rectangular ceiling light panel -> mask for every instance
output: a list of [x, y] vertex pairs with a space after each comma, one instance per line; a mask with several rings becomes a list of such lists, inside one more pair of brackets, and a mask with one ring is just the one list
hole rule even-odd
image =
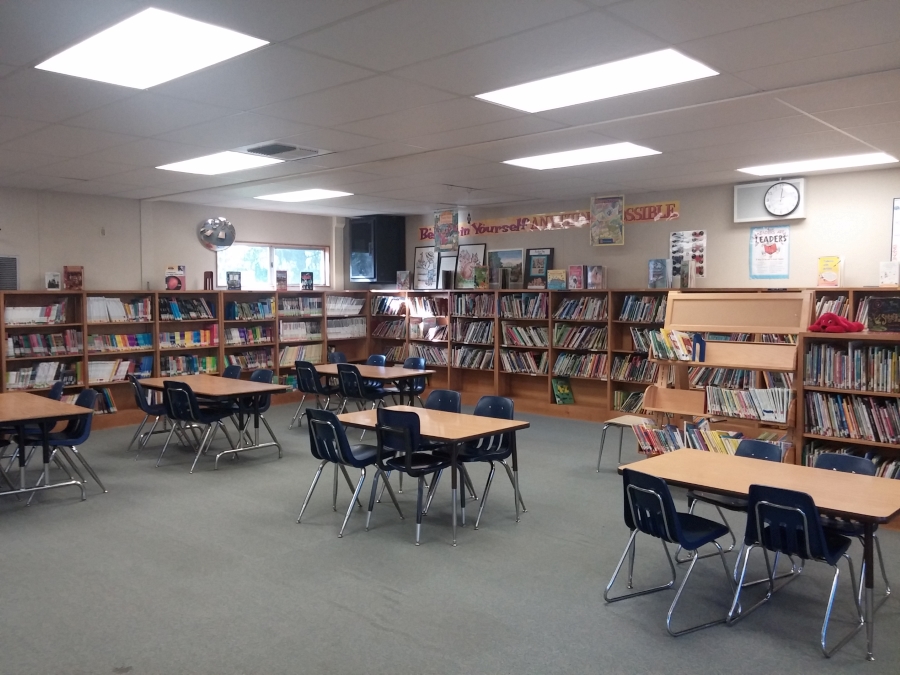
[[347, 196], [352, 196], [352, 193], [323, 189], [309, 189], [290, 192], [273, 194], [255, 197], [257, 199], [284, 202], [297, 202], [312, 201]]
[[738, 169], [738, 171], [759, 176], [794, 174], [816, 171], [832, 170], [868, 166], [899, 162], [897, 159], [885, 153], [878, 152], [862, 154], [819, 159], [803, 160], [774, 164], [756, 166]]
[[38, 69], [140, 89], [145, 89], [226, 60], [265, 45], [269, 42], [226, 29], [153, 8], [149, 8], [85, 40], [37, 65]]
[[534, 169], [541, 170], [574, 166], [613, 161], [638, 157], [660, 154], [660, 152], [649, 148], [628, 142], [579, 149], [504, 161], [504, 163]]
[[268, 157], [251, 155], [235, 152], [227, 151], [156, 167], [158, 169], [205, 175], [215, 175], [254, 168], [282, 162], [284, 160]]
[[718, 75], [716, 71], [672, 49], [663, 50], [494, 91], [475, 96], [482, 100], [528, 112], [534, 113], [629, 94]]

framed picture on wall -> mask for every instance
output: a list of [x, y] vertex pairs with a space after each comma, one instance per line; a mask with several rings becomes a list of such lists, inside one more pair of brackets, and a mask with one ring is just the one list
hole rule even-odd
[[458, 289], [476, 288], [476, 268], [485, 267], [485, 260], [486, 244], [468, 244], [466, 245], [460, 245], [457, 254], [455, 282], [455, 287]]
[[524, 249], [504, 249], [489, 251], [487, 255], [488, 267], [492, 270], [508, 270], [509, 288], [522, 288], [524, 275]]
[[547, 275], [548, 271], [553, 265], [553, 248], [541, 248], [539, 249], [526, 249], [526, 260], [525, 273], [526, 287], [530, 289], [547, 289]]
[[454, 277], [456, 268], [457, 258], [454, 251], [454, 255], [445, 255], [441, 252], [438, 265], [438, 270], [437, 289], [454, 289]]
[[414, 261], [413, 288], [416, 290], [432, 290], [437, 288], [438, 278], [438, 252], [432, 247], [416, 247]]

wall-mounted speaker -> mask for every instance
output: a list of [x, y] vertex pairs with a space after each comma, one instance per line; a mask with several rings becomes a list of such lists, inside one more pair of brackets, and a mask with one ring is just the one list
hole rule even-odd
[[[765, 221], [778, 221], [800, 219], [805, 218], [805, 178], [790, 178], [782, 180], [769, 180], [761, 182], [734, 185], [734, 223]], [[799, 195], [799, 202], [794, 210], [785, 215], [774, 215], [766, 209], [766, 195], [770, 188], [779, 183], [787, 183], [795, 187]]]
[[0, 255], [0, 290], [18, 290], [19, 286], [18, 261], [18, 256], [14, 255]]
[[396, 272], [406, 269], [405, 243], [406, 239], [405, 216], [374, 215], [349, 219], [350, 259], [350, 280], [354, 282], [387, 283], [396, 283]]

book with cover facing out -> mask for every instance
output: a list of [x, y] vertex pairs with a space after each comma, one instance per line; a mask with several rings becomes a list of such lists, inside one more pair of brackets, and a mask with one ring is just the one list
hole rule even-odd
[[475, 266], [473, 269], [474, 287], [477, 289], [489, 289], [489, 268], [486, 266]]
[[410, 271], [397, 271], [396, 274], [397, 286], [397, 290], [410, 290]]
[[841, 256], [823, 256], [818, 258], [818, 269], [816, 287], [840, 287], [841, 281], [843, 262]]
[[286, 291], [288, 283], [288, 274], [287, 270], [276, 270], [276, 290], [281, 291]]
[[587, 266], [586, 273], [586, 288], [591, 290], [604, 289], [607, 287], [607, 276], [605, 267], [598, 265]]
[[895, 261], [889, 262], [881, 262], [879, 265], [879, 287], [895, 287], [900, 286], [900, 262]]
[[547, 284], [546, 288], [549, 290], [565, 290], [567, 281], [567, 271], [563, 269], [552, 269], [547, 271]]
[[585, 288], [585, 282], [587, 274], [587, 270], [586, 266], [580, 265], [570, 265], [568, 268], [568, 289], [573, 290], [581, 290]]
[[648, 288], [669, 288], [671, 284], [672, 270], [672, 263], [671, 259], [650, 259], [648, 262]]
[[165, 273], [165, 284], [166, 290], [172, 291], [175, 290], [186, 290], [186, 269], [184, 265], [179, 265], [175, 266], [167, 266]]
[[301, 290], [313, 290], [314, 284], [314, 278], [312, 272], [301, 272]]
[[562, 405], [575, 404], [575, 399], [571, 387], [570, 380], [566, 377], [554, 377], [551, 380], [555, 403]]
[[65, 290], [83, 290], [83, 278], [84, 270], [83, 266], [64, 266], [63, 271], [63, 286]]
[[227, 271], [226, 274], [227, 286], [227, 290], [241, 290], [241, 271]]

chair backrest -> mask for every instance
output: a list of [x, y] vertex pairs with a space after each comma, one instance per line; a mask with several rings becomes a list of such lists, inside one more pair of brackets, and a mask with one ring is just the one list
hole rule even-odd
[[337, 363], [340, 392], [344, 398], [359, 399], [364, 398], [364, 389], [362, 379], [360, 375], [359, 370], [355, 365], [343, 363]]
[[[79, 445], [85, 442], [90, 434], [93, 413], [88, 413], [69, 421], [62, 433], [65, 437], [67, 445]], [[78, 395], [74, 404], [94, 411], [99, 394], [95, 389], [85, 388]]]
[[[273, 379], [274, 374], [271, 369], [260, 368], [251, 372], [250, 381], [267, 384], [271, 384]], [[263, 413], [267, 411], [271, 403], [271, 394], [259, 395], [259, 412]], [[242, 401], [242, 406], [249, 411], [253, 411], [253, 397], [245, 397], [246, 400]]]
[[382, 354], [372, 354], [367, 358], [366, 365], [373, 366], [377, 366], [384, 367], [386, 364], [386, 357]]
[[299, 391], [306, 394], [316, 394], [320, 393], [321, 383], [319, 376], [313, 364], [307, 361], [297, 360], [295, 363], [295, 369], [297, 374]]
[[346, 363], [347, 361], [346, 355], [342, 352], [338, 351], [333, 351], [328, 354], [328, 362], [335, 364], [342, 363]]
[[158, 415], [165, 411], [158, 404], [149, 402], [147, 392], [136, 376], [130, 373], [127, 377], [132, 386], [133, 391], [136, 403], [139, 409], [146, 414], [153, 415]]
[[870, 460], [866, 458], [844, 453], [822, 453], [817, 455], [814, 464], [815, 468], [872, 476], [876, 475], [877, 469], [876, 465]]
[[[418, 395], [424, 392], [426, 385], [426, 378], [423, 376], [401, 381], [403, 385], [402, 389], [409, 393]], [[407, 357], [403, 364], [403, 368], [417, 370], [424, 370], [426, 365], [424, 357]]]
[[317, 459], [330, 461], [329, 462], [356, 466], [344, 428], [338, 419], [335, 413], [310, 407], [307, 412], [311, 454]]
[[394, 455], [405, 455], [405, 462], [407, 471], [411, 471], [411, 464], [413, 453], [420, 448], [421, 441], [419, 416], [413, 412], [393, 410], [389, 408], [377, 408], [377, 416], [376, 437], [377, 437], [376, 460], [379, 467], [385, 470], [384, 459]]
[[767, 486], [751, 485], [749, 489], [747, 527], [744, 538], [747, 545], [760, 544], [769, 550], [806, 559], [827, 559], [828, 548], [825, 544], [825, 535], [818, 510], [811, 496], [806, 493]]
[[60, 380], [56, 380], [52, 385], [48, 393], [47, 397], [52, 400], [60, 401], [62, 397], [64, 388], [64, 383]]
[[226, 367], [222, 375], [222, 377], [233, 379], [240, 379], [242, 368], [240, 365], [230, 365]]
[[[475, 406], [474, 415], [509, 420], [514, 419], [514, 403], [512, 399], [500, 396], [488, 395], [481, 397]], [[477, 446], [478, 450], [482, 452], [492, 452], [511, 451], [511, 433], [505, 433], [480, 439]]]
[[783, 453], [781, 446], [771, 443], [754, 439], [742, 439], [735, 451], [735, 456], [747, 457], [751, 458], [777, 462], [781, 462]]
[[680, 540], [680, 527], [674, 502], [667, 484], [663, 479], [645, 474], [629, 469], [623, 469], [624, 505], [625, 524], [632, 530], [637, 529], [646, 534], [674, 543]]
[[171, 419], [189, 422], [199, 422], [199, 404], [195, 395], [190, 386], [183, 382], [166, 380], [163, 383], [163, 398], [167, 414]]
[[423, 406], [427, 409], [437, 410], [447, 412], [460, 413], [461, 409], [461, 398], [459, 392], [451, 390], [441, 389], [435, 389], [430, 392]]

